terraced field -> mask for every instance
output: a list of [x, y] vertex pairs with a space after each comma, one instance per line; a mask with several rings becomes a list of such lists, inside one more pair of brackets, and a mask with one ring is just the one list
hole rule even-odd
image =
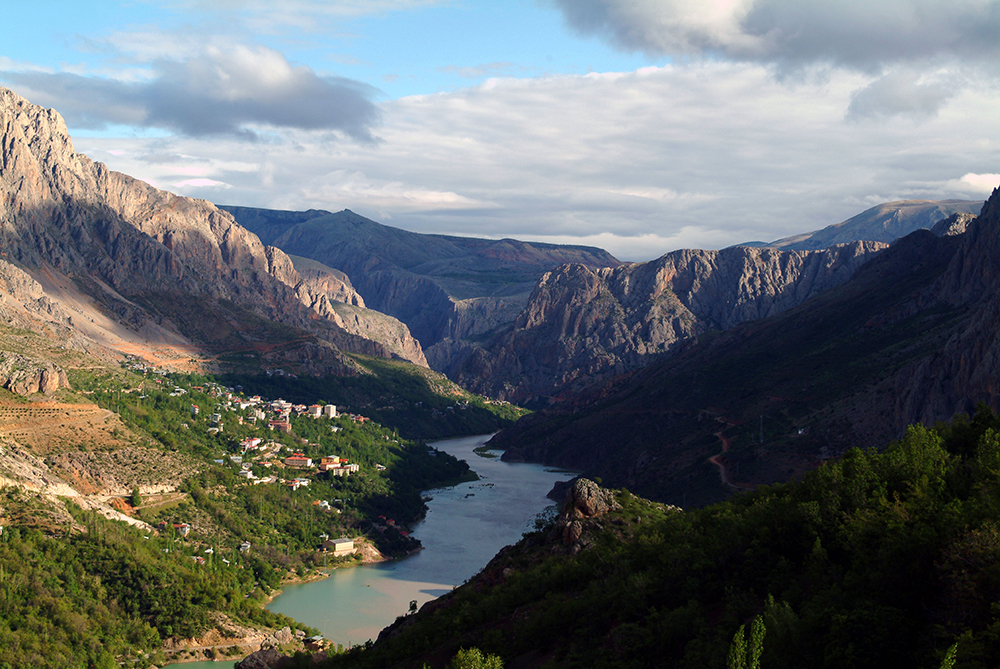
[[114, 412], [89, 404], [68, 404], [52, 402], [39, 402], [27, 403], [0, 400], [0, 436], [8, 437], [29, 448], [37, 455], [44, 457], [54, 453], [82, 450], [102, 450], [123, 447], [132, 443], [129, 433]]

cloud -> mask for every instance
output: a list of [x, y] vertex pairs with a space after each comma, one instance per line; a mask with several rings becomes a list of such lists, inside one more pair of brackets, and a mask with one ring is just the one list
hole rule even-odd
[[282, 54], [266, 47], [235, 46], [226, 48], [210, 46], [183, 60], [159, 59], [152, 64], [152, 76], [146, 81], [122, 81], [111, 78], [31, 71], [0, 72], [0, 77], [23, 86], [35, 102], [57, 107], [72, 127], [102, 129], [113, 123], [164, 129], [195, 137], [230, 135], [256, 140], [269, 128], [289, 128], [343, 132], [357, 140], [370, 143], [374, 140], [371, 130], [379, 121], [379, 109], [372, 101], [378, 90], [365, 84], [344, 78], [317, 75], [309, 67], [291, 65]]
[[910, 115], [921, 117], [928, 117], [936, 115], [940, 109], [956, 92], [958, 82], [937, 77], [928, 78], [915, 71], [904, 70], [890, 72], [855, 92], [852, 97], [847, 113], [848, 118], [857, 119], [880, 116], [884, 117]]
[[995, 138], [1000, 136], [997, 91], [988, 87], [964, 86], [918, 123], [902, 123], [897, 116], [875, 114], [859, 122], [845, 122], [845, 113], [859, 92], [878, 79], [856, 71], [816, 68], [823, 74], [779, 81], [769, 67], [761, 64], [701, 61], [685, 65], [647, 68], [636, 72], [496, 80], [451, 92], [382, 102], [381, 142], [374, 146], [331, 141], [327, 131], [288, 130], [286, 142], [243, 144], [233, 137], [141, 139], [86, 138], [74, 141], [78, 149], [116, 169], [162, 185], [197, 177], [228, 184], [231, 188], [186, 187], [180, 192], [222, 203], [296, 210], [349, 208], [375, 220], [414, 231], [598, 244], [625, 260], [651, 259], [680, 246], [716, 248], [751, 240], [771, 240], [836, 224], [878, 203], [903, 199], [982, 198], [1000, 160]]
[[978, 196], [986, 198], [991, 194], [994, 189], [1000, 187], [1000, 174], [992, 173], [981, 174], [967, 173], [959, 179], [951, 180], [944, 185], [944, 188], [957, 194], [963, 197], [974, 197]]
[[689, 2], [685, 0], [548, 0], [562, 11], [569, 26], [585, 36], [598, 36], [620, 49], [658, 55], [718, 55], [739, 60], [801, 64], [824, 62], [876, 71], [882, 65], [926, 58], [957, 57], [994, 65], [1000, 53], [1000, 4], [990, 0], [842, 0], [835, 2], [803, 2], [799, 0], [720, 0], [713, 2]]

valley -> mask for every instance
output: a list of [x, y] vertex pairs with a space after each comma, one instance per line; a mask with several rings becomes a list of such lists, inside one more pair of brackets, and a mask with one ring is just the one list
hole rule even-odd
[[[985, 201], [893, 201], [811, 234], [714, 250], [680, 249], [646, 262], [625, 264], [600, 248], [412, 233], [378, 223], [350, 211], [282, 211], [227, 205], [173, 195], [76, 153], [62, 116], [0, 88], [0, 666], [145, 667], [179, 656], [194, 660], [233, 645], [235, 656], [265, 647], [275, 669], [318, 631], [264, 607], [281, 585], [319, 578], [323, 565], [402, 557], [420, 549], [409, 530], [424, 517], [426, 490], [476, 478], [465, 463], [427, 444], [432, 440], [488, 433], [504, 460], [583, 472], [559, 493], [562, 511], [505, 549], [463, 585], [391, 624], [372, 644], [321, 651], [323, 667], [442, 666], [472, 646], [510, 666], [648, 666], [660, 654], [679, 666], [723, 666], [732, 633], [759, 617], [768, 630], [764, 666], [891, 666], [933, 666], [957, 642], [970, 669], [1000, 656], [995, 647], [995, 506], [1000, 365], [1000, 188]], [[357, 554], [334, 556], [338, 537], [357, 543]]]

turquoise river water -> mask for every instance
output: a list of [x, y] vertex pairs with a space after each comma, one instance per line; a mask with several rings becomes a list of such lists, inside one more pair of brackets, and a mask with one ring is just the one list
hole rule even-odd
[[[496, 452], [485, 458], [474, 451], [490, 438], [486, 435], [433, 442], [433, 446], [468, 462], [481, 480], [427, 492], [431, 499], [425, 519], [411, 529], [424, 546], [423, 550], [404, 560], [333, 570], [328, 579], [307, 584], [289, 586], [268, 606], [271, 610], [285, 614], [318, 629], [328, 638], [345, 646], [361, 644], [376, 637], [383, 628], [408, 611], [410, 601], [417, 600], [418, 606], [447, 592], [475, 575], [502, 547], [516, 542], [524, 532], [532, 529], [536, 515], [553, 503], [545, 497], [555, 482], [572, 478], [573, 474], [533, 464], [514, 464], [502, 462]], [[175, 665], [187, 669], [228, 669], [232, 663], [206, 663]]]

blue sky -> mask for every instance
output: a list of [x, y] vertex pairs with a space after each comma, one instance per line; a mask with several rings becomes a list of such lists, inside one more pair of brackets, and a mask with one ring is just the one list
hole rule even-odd
[[812, 3], [799, 0], [522, 0], [490, 3], [465, 0], [154, 0], [80, 3], [43, 1], [6, 6], [0, 32], [0, 84], [64, 116], [79, 152], [167, 190], [220, 203], [290, 209], [350, 209], [384, 223], [417, 231], [598, 245], [624, 259], [645, 260], [679, 247], [715, 248], [749, 240], [769, 240], [838, 222], [872, 205], [895, 199], [984, 199], [1000, 182], [1000, 1], [988, 0], [900, 0]]

